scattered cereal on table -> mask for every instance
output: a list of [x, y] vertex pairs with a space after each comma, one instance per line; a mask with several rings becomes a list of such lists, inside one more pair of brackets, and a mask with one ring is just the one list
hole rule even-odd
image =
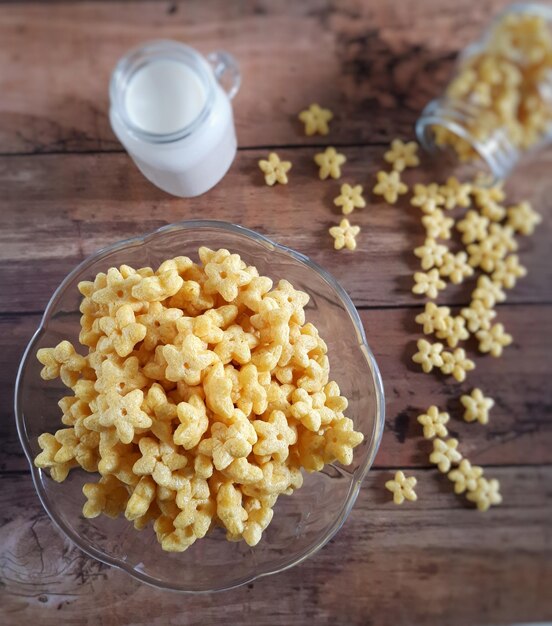
[[474, 388], [469, 395], [462, 395], [460, 401], [465, 409], [463, 417], [466, 422], [478, 421], [479, 423], [484, 425], [488, 423], [489, 417], [489, 412], [495, 404], [493, 398], [485, 397], [479, 388]]
[[356, 250], [356, 237], [360, 231], [360, 226], [352, 226], [346, 218], [343, 218], [338, 226], [330, 227], [329, 232], [334, 239], [334, 249], [339, 250], [346, 248], [352, 251]]
[[330, 177], [334, 179], [339, 179], [341, 176], [341, 167], [347, 160], [345, 155], [337, 152], [334, 147], [329, 147], [323, 152], [317, 153], [314, 158], [315, 163], [319, 166], [319, 179], [324, 180]]
[[315, 134], [326, 135], [329, 133], [329, 123], [333, 118], [333, 114], [331, 110], [321, 107], [316, 103], [312, 103], [309, 108], [300, 112], [298, 116], [299, 120], [305, 124], [305, 133], [307, 136], [311, 136]]
[[529, 202], [525, 201], [508, 208], [506, 212], [507, 216], [506, 224], [515, 231], [522, 235], [528, 236], [533, 234], [536, 226], [541, 223], [542, 219], [541, 215], [534, 210]]
[[422, 216], [422, 223], [426, 230], [427, 237], [435, 239], [442, 239], [447, 240], [451, 238], [451, 230], [455, 223], [453, 218], [446, 216], [442, 210], [437, 208], [430, 213]]
[[477, 485], [475, 490], [468, 492], [466, 496], [469, 501], [475, 503], [478, 509], [483, 512], [488, 510], [491, 506], [501, 504], [502, 500], [502, 497], [499, 491], [500, 487], [499, 481], [495, 479], [488, 480], [482, 477], [477, 480]]
[[427, 185], [419, 184], [415, 184], [413, 196], [411, 199], [411, 205], [421, 208], [422, 211], [427, 214], [432, 214], [440, 207], [444, 207], [445, 199], [440, 192], [440, 187], [435, 183]]
[[445, 440], [439, 438], [433, 439], [433, 452], [431, 453], [429, 458], [430, 462], [438, 466], [439, 471], [445, 474], [450, 471], [452, 463], [457, 464], [463, 459], [461, 453], [457, 450], [458, 444], [458, 439], [452, 438]]
[[385, 484], [386, 489], [393, 493], [393, 500], [395, 504], [400, 505], [406, 500], [411, 501], [417, 501], [417, 495], [414, 490], [417, 483], [416, 477], [406, 477], [403, 471], [397, 471], [393, 480], [389, 480]]
[[497, 302], [503, 302], [506, 300], [506, 296], [500, 284], [487, 276], [479, 276], [477, 283], [476, 288], [472, 293], [472, 300], [477, 300], [481, 301], [483, 305], [490, 309], [494, 307]]
[[457, 230], [462, 233], [462, 242], [466, 245], [485, 240], [488, 235], [488, 230], [490, 222], [488, 218], [479, 214], [476, 210], [470, 210], [463, 219], [459, 221], [456, 225]]
[[265, 181], [267, 185], [272, 186], [277, 182], [281, 184], [288, 184], [288, 178], [287, 173], [292, 167], [292, 163], [289, 161], [281, 161], [277, 153], [273, 152], [269, 154], [268, 160], [258, 160], [259, 167], [264, 174]]
[[427, 272], [416, 272], [414, 275], [415, 284], [412, 288], [412, 292], [418, 295], [425, 295], [430, 298], [434, 299], [438, 296], [438, 292], [446, 288], [446, 283], [441, 279], [438, 268], [434, 268]]
[[362, 195], [363, 191], [363, 187], [359, 185], [352, 186], [348, 184], [342, 184], [340, 191], [340, 195], [334, 199], [334, 205], [342, 208], [343, 215], [351, 214], [355, 208], [365, 208], [366, 203]]
[[450, 417], [447, 412], [440, 412], [437, 406], [431, 405], [425, 414], [421, 414], [417, 418], [418, 423], [423, 426], [423, 438], [430, 439], [437, 437], [443, 438], [448, 436], [448, 431], [445, 425], [449, 422]]
[[424, 244], [414, 249], [414, 255], [421, 259], [421, 268], [426, 271], [435, 267], [439, 268], [443, 263], [445, 255], [448, 253], [448, 247], [442, 244], [438, 244], [435, 239], [430, 238], [426, 238]]
[[448, 477], [454, 484], [454, 490], [457, 495], [467, 492], [472, 492], [476, 490], [478, 486], [478, 480], [483, 476], [483, 469], [478, 466], [472, 466], [469, 460], [465, 459], [461, 459], [458, 467], [448, 472]]
[[394, 139], [389, 150], [384, 155], [384, 159], [393, 166], [394, 171], [400, 172], [409, 167], [415, 167], [419, 165], [420, 161], [417, 155], [418, 145], [414, 140], [406, 143], [399, 139]]
[[448, 316], [445, 321], [445, 327], [442, 329], [435, 332], [437, 339], [446, 340], [449, 347], [454, 349], [460, 341], [466, 341], [469, 337], [469, 333], [465, 326], [465, 319], [460, 316]]
[[438, 306], [433, 302], [427, 302], [425, 305], [424, 312], [417, 315], [415, 321], [419, 324], [423, 325], [423, 330], [424, 334], [431, 334], [437, 331], [444, 331], [447, 327], [447, 319], [450, 315], [450, 308], [445, 306]]
[[472, 333], [476, 333], [479, 329], [487, 330], [491, 327], [492, 321], [496, 316], [496, 311], [492, 308], [487, 307], [483, 301], [475, 299], [471, 301], [470, 306], [462, 309], [461, 312], [462, 317], [466, 320], [468, 329]]
[[413, 362], [421, 365], [422, 369], [425, 373], [430, 373], [433, 369], [442, 367], [443, 363], [442, 352], [444, 347], [442, 343], [431, 343], [424, 339], [419, 339], [417, 342], [417, 347], [418, 351], [412, 357]]
[[470, 194], [472, 190], [472, 185], [469, 183], [462, 183], [455, 177], [449, 177], [444, 185], [439, 186], [440, 195], [444, 198], [444, 209], [451, 210], [458, 206], [464, 208], [470, 207], [471, 203]]
[[494, 357], [499, 357], [502, 355], [503, 349], [512, 343], [513, 339], [511, 335], [505, 332], [503, 324], [497, 323], [492, 325], [489, 329], [482, 329], [477, 332], [476, 336], [479, 342], [479, 351], [483, 353], [489, 353]]
[[499, 284], [503, 289], [511, 289], [515, 286], [517, 279], [527, 276], [527, 269], [519, 263], [519, 257], [515, 254], [511, 254], [504, 259], [499, 261], [495, 264], [495, 268], [491, 276], [491, 280], [495, 283]]
[[465, 349], [461, 348], [456, 348], [453, 352], [445, 351], [442, 352], [442, 356], [443, 364], [440, 369], [443, 374], [448, 375], [452, 375], [458, 382], [462, 382], [465, 380], [467, 372], [471, 371], [476, 368], [474, 362], [466, 357]]
[[408, 188], [406, 184], [401, 181], [399, 171], [393, 171], [389, 173], [383, 171], [379, 171], [376, 176], [378, 182], [373, 188], [373, 192], [374, 194], [383, 196], [387, 203], [392, 204], [396, 203], [400, 195], [404, 195], [408, 192]]

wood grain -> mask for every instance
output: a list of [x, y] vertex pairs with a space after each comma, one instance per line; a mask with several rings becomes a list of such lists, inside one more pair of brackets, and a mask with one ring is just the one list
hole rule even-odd
[[[439, 92], [449, 76], [457, 51], [480, 34], [489, 17], [508, 4], [508, 0], [460, 0], [453, 3], [443, 0], [410, 4], [397, 0], [375, 3], [352, 0], [336, 3], [325, 0], [271, 2], [267, 0], [227, 3], [195, 0], [191, 2], [132, 2], [22, 3], [2, 5], [0, 20], [0, 153], [65, 152], [119, 150], [120, 146], [108, 126], [108, 79], [117, 59], [132, 47], [151, 39], [179, 39], [206, 53], [214, 49], [225, 49], [237, 56], [243, 75], [243, 89], [234, 102], [240, 146], [298, 145], [306, 142], [296, 118], [298, 112], [312, 101], [320, 101], [338, 114], [332, 126], [332, 141], [340, 143], [381, 142], [410, 131], [423, 106]], [[325, 143], [317, 137], [312, 143]]]
[[[381, 168], [383, 148], [358, 147], [343, 149], [349, 160], [343, 168], [343, 181], [352, 181], [365, 185], [368, 208], [352, 213], [351, 220], [362, 228], [356, 253], [334, 252], [327, 228], [340, 219], [340, 211], [332, 204], [339, 191], [339, 181], [319, 181], [313, 159], [316, 149], [308, 148], [281, 151], [282, 157], [289, 157], [294, 164], [289, 185], [270, 188], [265, 185], [256, 161], [267, 153], [256, 150], [241, 152], [227, 177], [204, 197], [193, 199], [175, 199], [152, 186], [138, 171], [126, 155], [60, 155], [13, 157], [0, 157], [0, 217], [3, 227], [0, 231], [0, 282], [3, 296], [0, 310], [4, 312], [42, 311], [53, 291], [75, 265], [97, 249], [124, 238], [142, 235], [168, 223], [194, 218], [224, 219], [257, 230], [309, 256], [332, 272], [350, 294], [357, 306], [383, 306], [416, 305], [421, 300], [411, 293], [412, 275], [420, 266], [412, 250], [423, 242], [424, 234], [419, 210], [403, 200], [396, 206], [388, 206], [370, 193], [376, 171]], [[533, 238], [520, 238], [520, 256], [530, 273], [509, 295], [511, 302], [552, 302], [552, 267], [549, 261], [549, 246], [552, 239], [552, 221], [546, 218]], [[510, 202], [528, 198], [544, 216], [552, 216], [552, 181], [548, 175], [552, 165], [552, 151], [548, 151], [516, 173], [507, 184]], [[428, 162], [425, 167], [406, 173], [405, 180], [410, 184], [430, 179], [445, 180], [445, 173], [436, 173], [435, 165]], [[450, 285], [440, 298], [443, 302], [468, 303], [473, 280], [460, 287]]]
[[[369, 310], [361, 312], [362, 321], [382, 374], [386, 395], [386, 428], [375, 466], [427, 467], [431, 444], [423, 440], [415, 417], [433, 403], [449, 411], [452, 417], [450, 431], [460, 439], [462, 452], [475, 463], [496, 465], [552, 463], [552, 389], [548, 382], [550, 371], [546, 366], [552, 347], [552, 306], [529, 306], [500, 306], [498, 317], [515, 338], [515, 344], [506, 349], [502, 358], [496, 359], [471, 351], [476, 363], [476, 369], [462, 385], [438, 374], [425, 375], [410, 361], [421, 328], [413, 321], [418, 309]], [[4, 349], [0, 354], [0, 438], [3, 442], [0, 452], [0, 470], [20, 470], [28, 468], [16, 435], [12, 413], [13, 382], [19, 356], [38, 323], [38, 316], [12, 317], [0, 318], [0, 332], [5, 336]], [[463, 423], [459, 396], [468, 392], [476, 385], [496, 400], [489, 426]], [[534, 332], [525, 332], [529, 315]]]
[[500, 479], [505, 504], [483, 515], [470, 509], [462, 498], [452, 493], [449, 481], [435, 470], [417, 470], [419, 501], [396, 508], [382, 487], [391, 472], [374, 469], [369, 473], [351, 515], [337, 536], [312, 558], [295, 568], [223, 594], [190, 596], [158, 591], [133, 580], [126, 574], [89, 559], [60, 536], [42, 510], [29, 476], [0, 476], [0, 622], [11, 625], [36, 620], [43, 626], [56, 626], [60, 623], [110, 626], [122, 623], [147, 626], [254, 623], [259, 626], [302, 625], [309, 619], [320, 625], [331, 624], [394, 626], [400, 624], [464, 626], [549, 620], [552, 615], [552, 539], [549, 522], [552, 516], [552, 467], [490, 468], [487, 473]]

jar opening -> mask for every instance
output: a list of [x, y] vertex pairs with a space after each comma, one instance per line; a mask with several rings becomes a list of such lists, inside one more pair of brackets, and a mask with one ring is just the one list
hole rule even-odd
[[210, 112], [214, 95], [214, 79], [211, 68], [205, 59], [193, 49], [177, 42], [159, 41], [147, 44], [131, 51], [119, 61], [112, 75], [110, 86], [110, 99], [114, 112], [133, 135], [144, 141], [155, 143], [170, 143], [186, 137], [205, 121]]

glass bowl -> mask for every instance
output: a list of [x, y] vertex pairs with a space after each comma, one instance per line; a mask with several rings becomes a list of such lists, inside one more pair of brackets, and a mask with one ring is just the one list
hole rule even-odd
[[[56, 290], [47, 306], [40, 326], [26, 349], [19, 369], [15, 395], [15, 413], [19, 436], [30, 465], [35, 486], [44, 509], [62, 532], [87, 554], [107, 564], [120, 568], [139, 580], [161, 588], [193, 593], [228, 589], [296, 565], [315, 553], [339, 530], [350, 512], [377, 451], [384, 425], [384, 394], [378, 367], [367, 343], [361, 321], [351, 299], [335, 279], [305, 256], [278, 244], [253, 231], [224, 222], [192, 220], [167, 226], [145, 236], [119, 242], [92, 255], [72, 271]], [[222, 529], [216, 529], [183, 553], [169, 553], [161, 551], [151, 527], [139, 532], [124, 518], [113, 520], [104, 516], [86, 520], [81, 513], [84, 498], [81, 487], [92, 477], [81, 469], [73, 470], [63, 483], [55, 483], [45, 471], [36, 468], [32, 462], [39, 450], [37, 439], [42, 432], [55, 432], [61, 425], [57, 402], [66, 392], [60, 381], [42, 381], [36, 353], [39, 348], [53, 346], [65, 338], [77, 345], [80, 323], [78, 281], [92, 279], [97, 273], [122, 264], [158, 266], [165, 259], [181, 255], [197, 258], [197, 250], [202, 244], [217, 249], [223, 247], [240, 254], [246, 263], [255, 265], [261, 273], [277, 280], [284, 278], [311, 296], [306, 310], [307, 319], [315, 324], [328, 345], [332, 379], [336, 380], [349, 401], [348, 415], [366, 438], [355, 450], [353, 465], [346, 467], [334, 462], [319, 473], [304, 473], [304, 486], [291, 496], [281, 496], [275, 507], [273, 520], [257, 546], [252, 548], [243, 542], [227, 542]]]

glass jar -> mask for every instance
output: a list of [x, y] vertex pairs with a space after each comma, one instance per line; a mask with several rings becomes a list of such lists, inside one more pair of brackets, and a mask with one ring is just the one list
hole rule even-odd
[[505, 178], [522, 157], [552, 141], [552, 7], [538, 4], [514, 4], [496, 18], [480, 40], [466, 48], [460, 56], [453, 79], [448, 85], [443, 96], [430, 102], [423, 111], [416, 125], [416, 134], [422, 146], [431, 152], [448, 149], [459, 161], [485, 165], [495, 180]]
[[[144, 176], [154, 184], [168, 193], [182, 197], [192, 197], [202, 194], [219, 182], [231, 165], [237, 150], [237, 145], [231, 101], [239, 89], [240, 74], [236, 61], [230, 54], [220, 51], [214, 52], [205, 57], [190, 47], [178, 42], [161, 40], [149, 43], [132, 50], [119, 60], [112, 74], [110, 85], [110, 118], [112, 129]], [[220, 85], [223, 80], [228, 85], [226, 90]]]

